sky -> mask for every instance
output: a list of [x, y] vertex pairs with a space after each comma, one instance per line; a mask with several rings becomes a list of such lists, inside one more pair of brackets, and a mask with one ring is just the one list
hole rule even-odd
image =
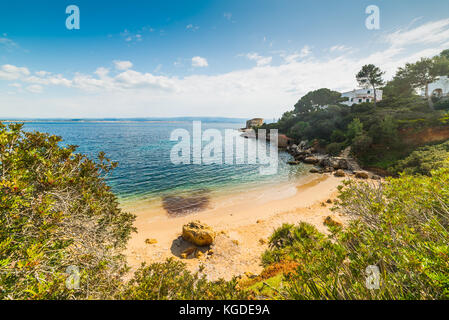
[[[342, 92], [356, 88], [355, 74], [364, 64], [373, 63], [386, 72], [385, 79], [390, 79], [399, 67], [423, 57], [430, 57], [449, 47], [449, 0], [340, 0], [220, 0], [160, 1], [48, 0], [30, 1], [16, 0], [0, 2], [0, 118], [101, 118], [201, 116], [246, 118], [261, 117], [268, 119], [278, 118], [309, 91], [325, 87]], [[379, 7], [379, 29], [366, 28], [367, 7], [373, 5]], [[66, 7], [76, 5], [79, 9], [79, 29], [68, 29]]]

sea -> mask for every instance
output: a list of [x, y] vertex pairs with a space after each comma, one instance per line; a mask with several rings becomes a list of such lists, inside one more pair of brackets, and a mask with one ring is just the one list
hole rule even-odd
[[[259, 172], [260, 164], [245, 163], [241, 164], [173, 164], [170, 157], [171, 150], [179, 141], [170, 141], [171, 133], [177, 129], [184, 129], [192, 134], [193, 120], [201, 121], [202, 130], [216, 129], [223, 133], [228, 129], [237, 131], [245, 125], [245, 119], [211, 118], [162, 118], [147, 119], [70, 119], [30, 120], [24, 121], [24, 130], [44, 132], [63, 137], [62, 145], [78, 145], [77, 153], [86, 154], [89, 158], [96, 159], [99, 152], [104, 151], [107, 157], [118, 163], [118, 167], [105, 178], [107, 182], [122, 204], [128, 204], [133, 202], [148, 203], [154, 201], [163, 202], [168, 212], [183, 212], [193, 209], [201, 209], [202, 205], [211, 197], [228, 193], [244, 192], [253, 189], [296, 180], [308, 173], [307, 167], [303, 165], [292, 166], [287, 164], [292, 157], [284, 151], [278, 151], [278, 167], [275, 175], [264, 175]], [[254, 139], [246, 139], [237, 134], [237, 139], [244, 139], [246, 144], [256, 143]]]

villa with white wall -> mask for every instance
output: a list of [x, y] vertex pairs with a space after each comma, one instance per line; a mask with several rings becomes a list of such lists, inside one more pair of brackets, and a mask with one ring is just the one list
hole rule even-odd
[[[446, 97], [449, 98], [449, 80], [448, 76], [440, 76], [439, 79], [432, 83], [428, 85], [428, 91], [430, 95], [435, 97], [440, 98]], [[423, 97], [425, 94], [424, 89], [422, 93]]]
[[[349, 106], [353, 106], [351, 105], [360, 103], [369, 102], [373, 102], [374, 100], [374, 90], [371, 88], [364, 88], [360, 89], [355, 89], [351, 91], [342, 93], [342, 97], [347, 97], [349, 101], [345, 101], [341, 103]], [[378, 89], [376, 91], [376, 101], [381, 101], [382, 99], [383, 91]]]

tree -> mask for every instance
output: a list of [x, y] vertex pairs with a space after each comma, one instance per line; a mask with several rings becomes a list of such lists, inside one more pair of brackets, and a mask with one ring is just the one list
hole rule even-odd
[[382, 77], [385, 72], [382, 72], [381, 69], [372, 64], [368, 64], [363, 66], [356, 76], [357, 82], [358, 82], [360, 86], [365, 86], [369, 85], [373, 88], [374, 96], [374, 104], [376, 107], [377, 99], [377, 93], [376, 88], [384, 84]]
[[443, 50], [440, 54], [441, 57], [445, 57], [445, 58], [449, 59], [449, 49], [445, 49], [447, 50]]
[[429, 91], [429, 84], [437, 80], [438, 77], [449, 71], [449, 63], [447, 63], [447, 59], [444, 57], [436, 57], [432, 59], [428, 58], [423, 58], [415, 63], [407, 63], [404, 68], [399, 68], [396, 77], [404, 80], [409, 82], [411, 86], [415, 89], [424, 88], [425, 96], [428, 102], [429, 107], [433, 109], [433, 105]]
[[[23, 132], [21, 124], [10, 124], [8, 128], [0, 122], [0, 299], [90, 299], [107, 298], [120, 286], [123, 274], [127, 271], [126, 261], [122, 253], [133, 229], [134, 216], [122, 211], [116, 198], [104, 180], [104, 175], [110, 172], [117, 164], [110, 161], [101, 153], [97, 163], [83, 155], [75, 153], [76, 146], [61, 147], [57, 144], [63, 140], [59, 137], [37, 132]], [[71, 286], [66, 286], [66, 280], [76, 280], [79, 274], [79, 289], [75, 290], [77, 285], [74, 281]], [[67, 270], [73, 278], [68, 278]]]
[[341, 93], [325, 88], [322, 88], [308, 93], [299, 100], [295, 105], [295, 112], [301, 114], [316, 110], [318, 106], [325, 106], [338, 104], [338, 103], [343, 101], [341, 97]]
[[352, 142], [354, 138], [364, 133], [363, 127], [363, 123], [357, 118], [356, 118], [348, 125], [347, 130], [346, 136], [349, 142]]

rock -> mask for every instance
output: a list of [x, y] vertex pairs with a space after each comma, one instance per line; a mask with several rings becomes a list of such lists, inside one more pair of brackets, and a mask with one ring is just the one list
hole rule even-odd
[[182, 234], [182, 238], [187, 241], [199, 246], [206, 246], [212, 244], [215, 238], [215, 232], [208, 226], [198, 221], [193, 221], [183, 226]]
[[301, 141], [298, 146], [299, 148], [304, 149], [307, 144], [307, 141]]
[[204, 257], [204, 255], [202, 251], [198, 250], [195, 252], [195, 257], [198, 259], [200, 259]]
[[319, 162], [319, 159], [315, 157], [311, 156], [310, 157], [306, 157], [303, 161], [305, 162], [303, 163], [311, 164], [315, 164]]
[[331, 198], [330, 200], [329, 198], [326, 202], [329, 204], [333, 203], [332, 202]]
[[329, 167], [333, 166], [333, 164], [330, 158], [326, 157], [320, 160], [319, 165], [322, 167]]
[[323, 224], [327, 226], [336, 226], [341, 227], [342, 225], [342, 223], [333, 219], [331, 216], [327, 216], [324, 221]]
[[333, 167], [327, 167], [323, 169], [323, 172], [330, 173], [334, 171]]
[[381, 177], [378, 175], [373, 175], [372, 178], [374, 180], [381, 180]]
[[334, 176], [339, 177], [345, 177], [346, 174], [345, 173], [342, 169], [338, 169], [334, 174]]
[[156, 244], [157, 242], [157, 240], [155, 239], [146, 239], [145, 242], [147, 244]]
[[368, 179], [369, 177], [368, 173], [363, 171], [355, 171], [354, 173], [356, 178], [361, 179]]
[[320, 170], [316, 169], [317, 168], [313, 168], [308, 171], [311, 173], [320, 173]]
[[334, 168], [339, 169], [347, 170], [349, 169], [349, 165], [346, 159], [341, 158], [337, 158], [335, 159]]
[[296, 160], [294, 161], [288, 161], [287, 164], [292, 165], [298, 165], [300, 162]]
[[211, 249], [207, 251], [207, 255], [209, 255], [209, 256], [214, 254], [214, 251]]

